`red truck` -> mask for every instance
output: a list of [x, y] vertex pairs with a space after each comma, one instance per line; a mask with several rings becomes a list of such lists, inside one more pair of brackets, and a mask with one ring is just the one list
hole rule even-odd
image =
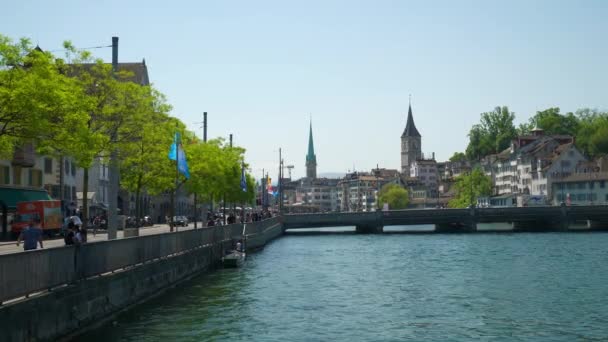
[[51, 236], [55, 233], [59, 233], [62, 227], [62, 223], [61, 201], [57, 200], [40, 200], [36, 201], [21, 202], [17, 203], [17, 210], [10, 230], [15, 237], [20, 233], [22, 229], [31, 224], [34, 217], [37, 216], [41, 218], [41, 224], [44, 234]]

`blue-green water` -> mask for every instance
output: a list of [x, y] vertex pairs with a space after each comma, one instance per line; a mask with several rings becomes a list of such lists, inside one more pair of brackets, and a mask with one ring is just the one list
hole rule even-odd
[[554, 233], [532, 234], [515, 234], [435, 235], [366, 235], [344, 234], [320, 235], [290, 235], [277, 239], [260, 252], [249, 255], [244, 268], [218, 271], [195, 279], [118, 317], [117, 322], [80, 337], [84, 341], [401, 341], [405, 340], [466, 341], [475, 340], [518, 341], [547, 341], [608, 340], [608, 233]]

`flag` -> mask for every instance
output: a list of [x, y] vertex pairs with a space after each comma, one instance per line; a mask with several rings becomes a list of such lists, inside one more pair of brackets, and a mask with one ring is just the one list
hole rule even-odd
[[243, 192], [247, 192], [247, 185], [245, 173], [244, 163], [243, 162], [242, 167], [241, 178], [240, 185]]
[[267, 184], [266, 186], [268, 194], [273, 194], [273, 188], [271, 182], [271, 178], [269, 177], [267, 177]]
[[174, 138], [174, 140], [171, 146], [168, 156], [170, 160], [177, 160], [177, 167], [180, 173], [184, 175], [189, 180], [190, 176], [188, 167], [185, 153], [184, 153], [180, 139], [180, 134], [176, 131]]

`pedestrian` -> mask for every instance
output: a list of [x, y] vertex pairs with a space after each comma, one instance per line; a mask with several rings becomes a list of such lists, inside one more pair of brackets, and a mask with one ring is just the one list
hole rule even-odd
[[93, 235], [96, 236], [96, 232], [99, 227], [101, 220], [98, 214], [94, 219], [93, 222]]
[[74, 222], [70, 221], [68, 224], [68, 232], [64, 237], [64, 242], [66, 246], [71, 245], [80, 244], [80, 241], [78, 237], [77, 238], [78, 229]]
[[38, 242], [40, 244], [40, 248], [43, 248], [42, 235], [42, 230], [40, 226], [41, 222], [40, 217], [36, 216], [32, 219], [32, 223], [22, 230], [18, 238], [17, 242], [17, 246], [19, 246], [21, 241], [24, 240], [24, 251], [37, 249]]

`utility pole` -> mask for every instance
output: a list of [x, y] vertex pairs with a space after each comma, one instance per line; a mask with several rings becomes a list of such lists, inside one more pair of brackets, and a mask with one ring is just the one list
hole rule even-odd
[[[206, 144], [207, 140], [207, 112], [203, 112], [203, 140]], [[194, 229], [197, 229], [197, 220], [198, 216], [197, 205], [197, 195], [195, 192], [194, 197]], [[207, 205], [203, 203], [203, 209], [201, 217], [201, 227], [205, 227], [206, 223], [207, 211]]]
[[204, 130], [203, 131], [203, 138], [204, 142], [207, 142], [207, 112], [204, 112], [203, 115], [203, 125]]
[[[118, 156], [116, 146], [112, 146], [109, 163], [109, 179], [108, 196], [109, 194], [108, 202], [109, 206], [108, 211], [108, 240], [117, 239], [117, 226], [118, 222], [117, 217], [117, 200], [119, 188], [119, 179]], [[118, 71], [118, 37], [112, 37], [112, 65], [113, 77], [115, 78]], [[113, 143], [118, 139], [115, 132], [111, 138]], [[84, 221], [88, 221], [88, 217], [84, 217]], [[82, 222], [86, 226], [87, 222]], [[87, 196], [87, 194], [83, 194], [83, 196]]]
[[279, 148], [279, 173], [278, 188], [279, 186], [278, 192], [279, 202], [278, 204], [279, 216], [282, 212], [282, 201], [283, 203], [282, 194], [282, 176], [283, 178], [282, 171], [282, 167], [283, 163], [282, 158], [282, 150], [283, 149]]

